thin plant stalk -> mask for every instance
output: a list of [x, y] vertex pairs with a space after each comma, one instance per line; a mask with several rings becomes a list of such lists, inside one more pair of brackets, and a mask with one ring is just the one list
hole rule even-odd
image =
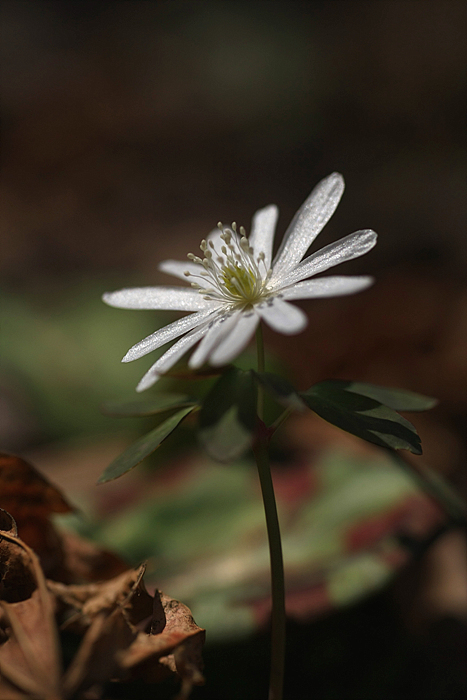
[[271, 433], [274, 434], [282, 425], [289, 417], [292, 413], [294, 409], [288, 408], [283, 411], [283, 412], [272, 424], [270, 427]]
[[[269, 700], [282, 700], [283, 690], [285, 659], [286, 624], [284, 568], [283, 563], [281, 537], [277, 509], [269, 462], [268, 447], [268, 436], [265, 430], [260, 430], [254, 451], [260, 481], [265, 513], [269, 546], [271, 577], [272, 606], [271, 629], [271, 662], [269, 696]], [[259, 326], [256, 337], [257, 341], [258, 367], [259, 372], [264, 371], [264, 349], [261, 326]], [[258, 387], [258, 416], [263, 422], [264, 412], [264, 402], [263, 389]]]
[[[256, 332], [257, 362], [258, 372], [263, 373], [265, 370], [265, 357], [263, 336], [261, 323], [259, 324]], [[259, 385], [258, 390], [258, 395], [257, 412], [260, 419], [262, 422], [264, 419], [264, 393], [262, 389], [261, 385]]]

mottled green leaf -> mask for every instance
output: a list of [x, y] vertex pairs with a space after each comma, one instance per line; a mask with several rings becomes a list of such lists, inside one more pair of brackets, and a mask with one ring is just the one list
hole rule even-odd
[[245, 372], [233, 367], [225, 372], [212, 388], [205, 398], [200, 414], [200, 425], [199, 438], [201, 443], [210, 456], [218, 461], [227, 462], [238, 458], [251, 446], [256, 422], [257, 387], [252, 371]]
[[348, 382], [326, 381], [315, 385], [301, 395], [308, 407], [324, 419], [340, 428], [365, 440], [383, 447], [394, 449], [406, 449], [415, 454], [422, 454], [420, 439], [413, 425], [389, 407], [384, 405], [377, 400], [348, 390]]
[[[266, 615], [270, 593], [269, 557], [262, 504], [258, 493], [256, 472], [248, 461], [220, 467], [196, 455], [187, 456], [186, 467], [176, 480], [168, 478], [169, 472], [145, 472], [138, 485], [140, 495], [118, 509], [102, 510], [108, 504], [100, 502], [99, 525], [87, 522], [82, 533], [115, 550], [133, 564], [155, 556], [158, 565], [152, 569], [152, 584], [168, 591], [177, 591], [177, 597], [189, 603], [198, 623], [209, 628], [211, 640], [252, 633], [259, 626], [258, 612], [260, 600]], [[276, 497], [282, 528], [284, 560], [288, 576], [288, 602], [299, 620], [321, 615], [336, 607], [353, 603], [387, 584], [409, 555], [399, 536], [402, 531], [408, 541], [427, 541], [440, 522], [440, 511], [433, 507], [432, 499], [423, 495], [411, 475], [401, 470], [388, 451], [361, 452], [357, 446], [340, 445], [327, 439], [318, 451], [302, 451], [297, 462], [292, 462], [290, 469], [275, 468]], [[115, 482], [115, 497], [124, 501], [125, 483]]]
[[264, 373], [254, 372], [255, 376], [260, 383], [275, 399], [278, 403], [293, 410], [303, 411], [306, 406], [295, 389], [286, 379], [278, 375], [271, 373]]
[[195, 402], [186, 395], [182, 394], [168, 393], [160, 393], [148, 399], [138, 400], [114, 401], [106, 402], [102, 407], [102, 412], [107, 415], [116, 417], [133, 416], [145, 416], [160, 413], [170, 409], [188, 406], [194, 406]]
[[182, 409], [165, 420], [149, 433], [141, 438], [129, 447], [110, 464], [104, 471], [97, 483], [103, 483], [118, 478], [133, 468], [138, 464], [146, 457], [157, 449], [164, 440], [171, 434], [184, 418], [189, 413], [193, 410], [194, 406], [189, 406]]

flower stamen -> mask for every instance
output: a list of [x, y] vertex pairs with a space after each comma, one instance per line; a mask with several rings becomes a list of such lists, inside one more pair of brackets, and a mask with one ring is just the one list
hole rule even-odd
[[267, 285], [272, 272], [267, 268], [264, 252], [260, 252], [255, 258], [254, 250], [247, 239], [245, 228], [233, 222], [230, 227], [225, 227], [220, 221], [217, 226], [221, 232], [220, 238], [224, 242], [217, 251], [214, 241], [201, 240], [200, 248], [204, 255], [203, 259], [191, 253], [187, 256], [193, 263], [201, 267], [201, 272], [197, 275], [189, 271], [184, 272], [185, 276], [194, 279], [203, 277], [203, 282], [209, 281], [212, 286], [207, 287], [192, 281], [191, 286], [202, 294], [203, 298], [226, 302], [234, 306], [239, 305], [244, 307], [267, 298], [269, 292]]

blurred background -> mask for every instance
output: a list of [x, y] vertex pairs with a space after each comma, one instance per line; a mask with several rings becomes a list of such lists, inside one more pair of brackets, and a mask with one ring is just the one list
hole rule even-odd
[[[151, 422], [110, 419], [98, 409], [104, 400], [129, 396], [155, 356], [125, 366], [119, 363], [126, 350], [170, 316], [110, 309], [100, 302], [102, 292], [126, 286], [172, 283], [156, 267], [166, 257], [183, 259], [220, 220], [248, 225], [255, 210], [272, 202], [280, 206], [278, 241], [294, 213], [316, 183], [335, 169], [343, 173], [348, 187], [337, 212], [317, 241], [317, 248], [361, 228], [372, 228], [380, 234], [378, 245], [369, 255], [345, 265], [341, 274], [374, 274], [378, 283], [360, 296], [302, 304], [310, 316], [309, 328], [294, 341], [268, 334], [272, 363], [288, 362], [290, 376], [300, 389], [328, 377], [359, 379], [415, 390], [441, 400], [434, 412], [414, 419], [423, 441], [426, 462], [464, 492], [467, 302], [465, 281], [467, 202], [465, 176], [466, 4], [456, 0], [165, 1], [59, 2], [4, 0], [0, 11], [2, 64], [1, 307], [0, 435], [2, 448], [25, 456], [57, 482], [94, 524], [80, 527], [130, 559], [160, 553], [161, 566], [169, 561], [138, 512], [142, 491], [155, 481], [154, 460], [119, 483], [97, 489], [94, 482], [108, 463]], [[393, 476], [395, 499], [382, 505], [371, 488], [365, 506], [355, 505], [357, 517], [372, 502], [372, 544], [404, 533], [417, 542], [389, 566], [386, 574], [354, 583], [360, 595], [342, 594], [343, 610], [336, 601], [296, 597], [291, 647], [295, 680], [289, 679], [290, 697], [300, 697], [300, 682], [315, 688], [315, 698], [458, 698], [466, 690], [461, 648], [465, 635], [467, 577], [463, 534], [451, 530], [427, 548], [440, 517]], [[209, 684], [198, 697], [257, 698], [267, 657], [261, 658], [263, 614], [256, 614], [239, 631], [232, 622], [207, 652]], [[303, 474], [297, 466], [297, 453], [311, 475], [331, 462], [329, 474], [362, 462], [360, 446], [310, 418], [294, 422], [276, 455], [285, 509], [292, 514]], [[190, 522], [187, 513], [214, 506], [226, 484], [204, 463], [205, 492], [187, 506], [172, 480], [154, 518], [163, 533]], [[245, 542], [258, 516], [240, 527], [245, 490], [253, 488], [242, 470], [230, 473], [232, 521]], [[187, 551], [180, 547], [176, 567], [163, 569], [175, 595], [197, 598], [175, 574], [189, 568]], [[187, 430], [162, 453], [185, 469], [184, 451], [193, 448]], [[325, 579], [309, 550], [300, 560], [300, 591], [311, 589], [305, 571]], [[248, 683], [242, 687], [233, 659], [247, 668]], [[411, 496], [400, 519], [388, 516]], [[163, 518], [160, 510], [172, 497], [174, 506]], [[214, 515], [202, 527], [219, 528]], [[371, 453], [363, 459], [380, 464], [380, 456]], [[230, 679], [220, 694], [220, 679]]]

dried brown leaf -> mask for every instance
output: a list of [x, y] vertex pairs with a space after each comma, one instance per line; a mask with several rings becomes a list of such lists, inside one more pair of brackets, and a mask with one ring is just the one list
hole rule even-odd
[[15, 521], [11, 514], [4, 510], [0, 508], [0, 531], [6, 532], [11, 535], [15, 536], [19, 533], [17, 531], [17, 526]]
[[162, 603], [166, 616], [166, 622], [165, 633], [176, 632], [185, 634], [185, 639], [173, 650], [173, 666], [171, 657], [169, 656], [167, 662], [170, 668], [176, 672], [182, 679], [182, 687], [179, 696], [180, 700], [188, 696], [193, 685], [200, 685], [204, 683], [204, 678], [202, 674], [203, 665], [201, 653], [205, 638], [205, 631], [197, 626], [188, 607], [182, 603], [162, 594]]
[[[35, 554], [10, 530], [0, 532], [0, 600], [10, 603], [21, 601], [30, 597], [37, 586], [37, 573], [34, 564]], [[39, 566], [37, 565], [38, 571], [42, 574]]]
[[176, 673], [182, 678], [182, 686], [180, 698], [187, 698], [193, 685], [201, 685], [204, 681], [202, 673], [203, 664], [201, 656], [201, 651], [205, 638], [205, 631], [197, 626], [192, 617], [190, 610], [181, 603], [156, 591], [155, 600], [159, 597], [161, 602], [165, 618], [165, 625], [160, 632], [160, 619], [154, 619], [149, 634], [140, 633], [129, 649], [120, 655], [120, 662], [123, 668], [132, 669], [132, 676], [144, 679], [149, 682], [157, 682], [166, 675], [168, 669]]
[[[188, 697], [192, 685], [203, 683], [201, 653], [205, 632], [196, 626], [187, 607], [165, 595], [162, 601], [159, 592], [153, 597], [146, 591], [142, 579], [146, 567], [142, 566], [135, 570], [129, 571], [111, 581], [85, 586], [69, 586], [49, 581], [49, 587], [62, 602], [76, 612], [74, 622], [87, 627], [82, 643], [65, 676], [64, 690], [67, 697], [110, 679], [141, 678], [147, 682], [160, 682], [171, 670], [182, 677], [182, 698]], [[149, 633], [144, 633], [141, 629], [150, 629]]]
[[28, 696], [51, 699], [60, 697], [60, 682], [61, 664], [57, 633], [54, 617], [51, 597], [47, 589], [44, 576], [37, 557], [32, 550], [16, 536], [6, 532], [0, 532], [0, 569], [2, 576], [0, 591], [0, 606], [2, 613], [0, 624], [2, 635], [0, 642], [0, 689], [2, 698], [12, 698]]
[[[143, 582], [145, 566], [129, 571], [119, 558], [72, 534], [59, 534], [50, 519], [51, 514], [72, 511], [62, 495], [28, 464], [19, 458], [0, 453], [0, 503], [12, 509], [12, 515], [0, 507], [0, 700], [25, 700], [33, 697], [39, 700], [60, 700], [88, 696], [90, 688], [97, 698], [104, 684], [111, 679], [122, 680], [132, 675], [149, 682], [159, 681], [170, 672], [178, 673], [182, 679], [181, 698], [187, 698], [193, 685], [203, 682], [201, 652], [205, 632], [196, 626], [187, 607], [157, 592], [155, 596], [148, 594]], [[63, 617], [65, 626], [71, 626], [83, 636], [77, 653], [62, 678], [58, 634], [53, 608]], [[45, 581], [44, 567], [56, 580]], [[30, 547], [31, 542], [37, 548], [41, 562]], [[68, 583], [77, 580], [94, 581], [90, 583]]]
[[54, 576], [49, 577], [71, 583], [83, 583], [109, 580], [126, 571], [129, 567], [122, 559], [112, 552], [101, 548], [71, 532], [62, 532], [61, 537], [63, 553], [63, 571]]
[[152, 598], [146, 590], [142, 580], [145, 569], [145, 564], [136, 569], [129, 570], [109, 581], [79, 585], [67, 585], [58, 582], [48, 581], [49, 589], [68, 611], [72, 611], [75, 615], [71, 618], [75, 629], [87, 629], [92, 623], [95, 618], [102, 614], [110, 614], [117, 608], [123, 609], [130, 625], [138, 625], [146, 619], [146, 624], [150, 623], [153, 606]]
[[107, 580], [127, 570], [127, 565], [116, 555], [80, 538], [72, 533], [58, 531], [51, 520], [51, 515], [73, 512], [72, 508], [58, 489], [54, 486], [31, 465], [20, 457], [0, 452], [0, 507], [5, 509], [16, 521], [19, 535], [24, 542], [34, 550], [39, 557], [45, 574], [49, 578], [69, 583]]
[[136, 632], [130, 627], [122, 608], [117, 607], [109, 615], [105, 612], [98, 613], [93, 619], [82, 641], [78, 651], [64, 676], [63, 689], [65, 697], [70, 697], [95, 685], [101, 685], [110, 680], [121, 678], [121, 668], [118, 662], [118, 652], [128, 647], [136, 637]]
[[73, 510], [58, 489], [52, 485], [31, 465], [20, 457], [0, 452], [0, 506], [9, 512], [16, 522], [18, 533], [22, 540], [36, 552], [40, 559], [43, 569], [49, 575], [56, 569], [60, 569], [64, 557], [61, 538], [50, 519], [52, 514], [67, 513]]
[[53, 486], [29, 463], [17, 456], [5, 453], [0, 453], [0, 505], [12, 515], [18, 524], [31, 518], [47, 518], [54, 513], [68, 513], [74, 511], [59, 490]]

